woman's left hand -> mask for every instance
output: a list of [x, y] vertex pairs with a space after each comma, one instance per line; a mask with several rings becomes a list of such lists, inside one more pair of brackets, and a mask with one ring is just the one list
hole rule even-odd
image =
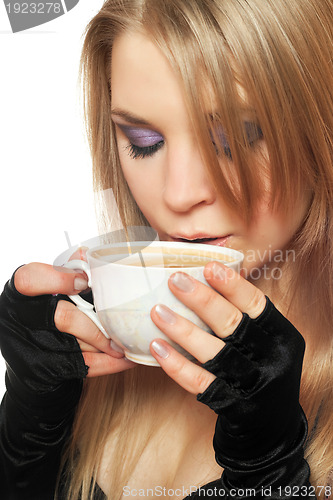
[[195, 280], [184, 273], [177, 273], [170, 278], [169, 287], [176, 297], [198, 315], [213, 331], [215, 335], [211, 335], [184, 318], [160, 306], [155, 306], [151, 313], [152, 320], [164, 333], [196, 358], [201, 365], [186, 358], [161, 339], [155, 339], [151, 344], [151, 351], [165, 372], [187, 391], [197, 395], [197, 400], [211, 408], [218, 414], [213, 442], [217, 462], [224, 470], [221, 484], [227, 492], [231, 485], [252, 486], [261, 498], [261, 487], [273, 487], [275, 491], [271, 498], [281, 498], [278, 487], [284, 485], [293, 486], [308, 485], [309, 469], [303, 455], [303, 448], [307, 433], [306, 419], [299, 403], [299, 393], [305, 344], [303, 337], [262, 292], [235, 272], [222, 264], [212, 262], [205, 267], [204, 276], [212, 288]]
[[[169, 288], [178, 299], [197, 314], [213, 331], [215, 336], [210, 334], [196, 326], [191, 322], [162, 305], [155, 306], [151, 312], [151, 317], [157, 327], [173, 341], [181, 346], [202, 364], [215, 357], [225, 345], [224, 339], [233, 333], [242, 321], [243, 313], [247, 313], [250, 318], [257, 318], [264, 310], [266, 303], [266, 297], [260, 290], [246, 280], [233, 270], [219, 263], [212, 262], [205, 266], [204, 277], [213, 289], [196, 280], [185, 273], [177, 273], [169, 278]], [[194, 394], [203, 393], [216, 377], [211, 373], [195, 363], [191, 362], [162, 339], [156, 339], [151, 346], [151, 353], [167, 374], [186, 390]]]
[[[167, 309], [156, 306], [151, 313], [152, 320], [164, 333], [196, 358], [202, 366], [185, 358], [165, 341], [156, 338], [151, 345], [151, 351], [166, 373], [187, 391], [197, 395], [198, 400], [218, 414], [213, 441], [216, 459], [224, 470], [221, 480], [221, 486], [226, 495], [237, 500], [244, 497], [244, 485], [256, 492], [253, 496], [262, 497], [263, 488], [270, 488], [270, 498], [282, 500], [290, 497], [288, 491], [303, 491], [308, 499], [309, 485], [309, 468], [304, 458], [304, 445], [307, 435], [307, 421], [299, 403], [299, 393], [305, 342], [300, 333], [275, 307], [269, 299], [258, 289], [232, 270], [218, 263], [209, 263], [203, 272], [211, 288], [193, 279], [184, 273], [176, 273], [169, 283], [170, 288], [177, 298], [196, 313], [216, 334], [211, 335], [189, 321]], [[234, 494], [238, 487], [241, 495]]]

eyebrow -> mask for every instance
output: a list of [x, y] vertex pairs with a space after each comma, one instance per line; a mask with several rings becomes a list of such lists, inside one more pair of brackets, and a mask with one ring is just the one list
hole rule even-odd
[[[143, 125], [153, 127], [153, 125], [148, 121], [130, 112], [120, 108], [115, 107], [117, 108], [111, 108], [111, 114], [119, 117], [132, 124], [141, 125]], [[209, 113], [208, 115], [211, 121], [214, 121], [217, 115], [213, 113]]]
[[[128, 122], [132, 124], [150, 126], [148, 127], [153, 127], [153, 125], [148, 121], [130, 112], [120, 108], [111, 108], [111, 114], [119, 117], [122, 118]], [[208, 117], [213, 123], [216, 119], [219, 120], [220, 118], [218, 113], [210, 112], [212, 113], [208, 113]], [[248, 119], [250, 120], [245, 120], [251, 122], [252, 120], [255, 124], [255, 120], [254, 120]]]
[[125, 110], [118, 108], [112, 108], [111, 110], [111, 114], [114, 115], [118, 116], [123, 119], [130, 123], [135, 124], [146, 125], [151, 126], [151, 123], [144, 119]]

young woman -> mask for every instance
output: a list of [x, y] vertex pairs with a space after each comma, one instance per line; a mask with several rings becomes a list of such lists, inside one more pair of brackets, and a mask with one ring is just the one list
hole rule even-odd
[[3, 354], [7, 362], [7, 392], [1, 408], [2, 499], [67, 499], [155, 497], [179, 498], [208, 496], [217, 498], [272, 497], [330, 498], [333, 462], [333, 332], [333, 242], [332, 191], [333, 187], [332, 142], [333, 120], [333, 6], [331, 0], [108, 0], [88, 27], [82, 57], [89, 134], [95, 174], [95, 188], [100, 191], [113, 188], [124, 226], [150, 225], [163, 241], [187, 240], [227, 246], [244, 252], [245, 260], [241, 277], [212, 262], [204, 270], [211, 289], [178, 272], [168, 283], [172, 292], [210, 325], [216, 336], [209, 335], [160, 304], [151, 311], [152, 321], [167, 335], [196, 357], [197, 363], [185, 359], [166, 342], [156, 338], [150, 350], [163, 369], [136, 366], [114, 350], [93, 324], [63, 294], [78, 293], [88, 287], [84, 275], [33, 262], [18, 269], [6, 286], [0, 301], [0, 331]]

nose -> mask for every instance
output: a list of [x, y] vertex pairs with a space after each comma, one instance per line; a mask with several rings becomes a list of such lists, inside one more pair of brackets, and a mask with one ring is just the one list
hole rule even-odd
[[206, 166], [198, 149], [193, 147], [185, 150], [183, 146], [167, 153], [164, 188], [163, 194], [164, 200], [169, 209], [176, 212], [186, 212], [201, 204], [212, 204], [216, 198], [216, 191]]

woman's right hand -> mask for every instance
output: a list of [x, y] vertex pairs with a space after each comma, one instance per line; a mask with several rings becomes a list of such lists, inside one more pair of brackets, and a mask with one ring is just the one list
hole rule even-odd
[[[77, 407], [81, 397], [85, 377], [112, 374], [136, 366], [110, 347], [110, 343], [85, 314], [79, 311], [68, 296], [79, 293], [76, 279], [85, 280], [85, 275], [65, 268], [39, 263], [30, 263], [19, 268], [5, 285], [0, 297], [0, 349], [6, 364], [6, 393], [1, 404], [0, 431], [0, 498], [20, 500], [31, 499], [38, 500], [53, 499], [62, 453], [70, 438]], [[78, 288], [86, 287], [84, 280]]]
[[[134, 367], [136, 364], [126, 359], [123, 354], [113, 349], [110, 342], [90, 319], [83, 313], [69, 300], [58, 300], [54, 314], [54, 323], [59, 333], [66, 333], [75, 337], [80, 347], [85, 363], [88, 368], [88, 377], [93, 377], [115, 373]], [[78, 294], [88, 287], [85, 273], [41, 263], [30, 263], [19, 268], [14, 274], [14, 286], [19, 293], [25, 296], [34, 297], [59, 294], [70, 295]]]

